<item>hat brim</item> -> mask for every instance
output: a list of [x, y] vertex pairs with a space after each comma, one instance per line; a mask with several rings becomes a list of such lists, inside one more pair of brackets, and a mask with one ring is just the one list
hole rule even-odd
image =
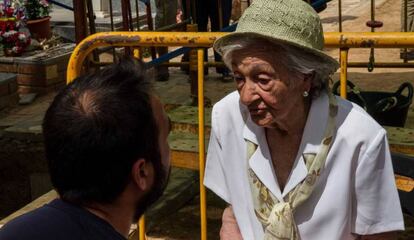
[[222, 48], [229, 45], [233, 45], [240, 41], [244, 38], [262, 38], [267, 40], [277, 45], [285, 46], [289, 46], [297, 48], [306, 53], [314, 56], [320, 61], [329, 64], [332, 68], [334, 73], [339, 67], [338, 61], [333, 58], [322, 51], [315, 49], [306, 47], [286, 40], [277, 38], [271, 37], [257, 33], [251, 32], [233, 32], [218, 39], [214, 42], [213, 46], [214, 50], [218, 52], [220, 55], [224, 55]]

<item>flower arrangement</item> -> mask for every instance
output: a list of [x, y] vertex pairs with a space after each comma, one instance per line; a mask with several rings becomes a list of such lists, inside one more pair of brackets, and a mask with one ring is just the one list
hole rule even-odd
[[30, 39], [25, 33], [19, 32], [15, 30], [10, 30], [6, 31], [2, 31], [1, 34], [1, 42], [3, 45], [3, 49], [6, 56], [18, 56], [22, 54], [26, 48], [26, 47], [30, 45]]
[[44, 18], [49, 16], [50, 6], [49, 2], [46, 0], [25, 0], [24, 2], [25, 10], [26, 8], [25, 14], [28, 20], [32, 20]]
[[0, 0], [0, 18], [14, 18], [18, 21], [21, 21], [25, 19], [25, 9], [24, 5], [23, 0]]
[[3, 48], [3, 50], [6, 56], [17, 56], [22, 54], [26, 48], [26, 47], [30, 45], [30, 38], [23, 32], [19, 31], [22, 21], [25, 18], [23, 5], [18, 1], [5, 1], [0, 1], [0, 42]]

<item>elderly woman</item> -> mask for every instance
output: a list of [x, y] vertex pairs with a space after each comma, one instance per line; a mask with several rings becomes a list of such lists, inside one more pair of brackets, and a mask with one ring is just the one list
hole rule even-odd
[[328, 88], [330, 75], [338, 69], [338, 63], [323, 52], [323, 32], [319, 17], [310, 6], [301, 0], [255, 0], [240, 19], [236, 32], [222, 37], [215, 42], [214, 47], [221, 55], [233, 72], [238, 91], [228, 95], [214, 106], [212, 114], [212, 129], [206, 164], [204, 184], [230, 205], [223, 214], [222, 239], [313, 239], [317, 240], [334, 239], [387, 239], [392, 236], [392, 231], [404, 229], [402, 214], [394, 179], [393, 172], [385, 130], [358, 106], [332, 95]]

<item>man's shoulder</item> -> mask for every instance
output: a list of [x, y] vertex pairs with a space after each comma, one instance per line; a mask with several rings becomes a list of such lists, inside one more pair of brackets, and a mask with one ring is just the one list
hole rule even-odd
[[56, 239], [56, 236], [60, 236], [62, 233], [62, 229], [70, 229], [70, 235], [76, 234], [73, 231], [73, 220], [64, 212], [52, 207], [48, 204], [18, 217], [12, 220], [0, 229], [0, 239], [4, 240], [19, 239], [25, 240], [26, 239]]
[[57, 199], [44, 206], [14, 219], [0, 229], [0, 240], [25, 240], [40, 239], [44, 240], [53, 239], [67, 240], [76, 239], [81, 239], [120, 240], [125, 238], [118, 233], [110, 224], [79, 206], [77, 206]]

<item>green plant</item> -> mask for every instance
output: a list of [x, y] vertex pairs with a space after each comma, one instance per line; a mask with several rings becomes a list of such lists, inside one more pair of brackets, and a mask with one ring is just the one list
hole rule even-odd
[[25, 8], [26, 12], [25, 15], [28, 20], [32, 20], [39, 19], [49, 16], [50, 5], [48, 1], [46, 0], [25, 0]]

